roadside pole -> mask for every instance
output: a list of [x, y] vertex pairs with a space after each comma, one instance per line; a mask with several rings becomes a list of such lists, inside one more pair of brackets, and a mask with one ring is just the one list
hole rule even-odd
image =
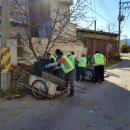
[[2, 14], [1, 29], [2, 27], [1, 36], [1, 54], [0, 52], [1, 60], [1, 67], [0, 65], [1, 71], [1, 88], [5, 90], [7, 90], [10, 86], [10, 71], [11, 67], [10, 62], [10, 50], [8, 46], [7, 45], [8, 41], [9, 43], [10, 35], [9, 37], [10, 33], [9, 35], [10, 25], [10, 0], [1, 0]]
[[126, 12], [127, 8], [129, 11], [130, 7], [130, 1], [123, 2], [120, 0], [119, 3], [119, 10], [118, 23], [119, 21], [118, 30], [119, 35], [118, 38], [118, 51], [120, 54], [120, 46], [121, 32], [121, 23], [124, 21], [125, 17], [123, 14], [124, 9]]

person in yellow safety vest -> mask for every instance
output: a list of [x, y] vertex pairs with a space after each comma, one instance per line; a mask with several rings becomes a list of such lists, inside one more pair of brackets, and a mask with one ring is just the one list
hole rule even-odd
[[68, 57], [64, 55], [60, 49], [57, 49], [55, 52], [57, 56], [61, 56], [61, 58], [57, 61], [53, 63], [48, 64], [46, 67], [48, 68], [52, 66], [56, 66], [57, 64], [61, 64], [61, 67], [64, 73], [65, 73], [66, 87], [68, 87], [68, 82], [70, 85], [70, 94], [67, 96], [70, 97], [74, 96], [74, 87], [75, 73], [75, 67], [72, 62], [73, 61], [71, 61], [67, 58]]
[[55, 56], [49, 53], [47, 53], [47, 57], [49, 58], [51, 64], [52, 63], [56, 61], [56, 60]]
[[87, 64], [87, 59], [85, 55], [83, 53], [82, 57], [79, 58], [78, 63], [78, 68], [77, 81], [81, 80], [80, 79], [80, 76], [82, 76], [82, 81], [85, 81], [86, 70]]
[[77, 66], [78, 62], [78, 61], [75, 55], [74, 51], [71, 51], [71, 53], [68, 57], [70, 61], [71, 60], [73, 62], [74, 66]]
[[105, 56], [98, 51], [97, 50], [93, 56], [92, 61], [94, 67], [95, 79], [94, 83], [103, 83], [104, 81], [104, 66], [106, 62], [106, 60]]
[[78, 60], [75, 55], [74, 51], [71, 51], [71, 53], [68, 57], [73, 63], [75, 67], [76, 74], [76, 78], [77, 80], [78, 70]]

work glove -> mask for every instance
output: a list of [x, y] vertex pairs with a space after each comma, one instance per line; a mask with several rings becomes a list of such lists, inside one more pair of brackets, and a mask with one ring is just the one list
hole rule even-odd
[[45, 68], [49, 68], [53, 66], [55, 66], [59, 63], [55, 62], [53, 63], [49, 63], [49, 64], [45, 66]]
[[61, 66], [56, 66], [55, 70], [56, 69], [61, 69]]
[[46, 68], [46, 69], [51, 67], [51, 63], [50, 63], [44, 67]]

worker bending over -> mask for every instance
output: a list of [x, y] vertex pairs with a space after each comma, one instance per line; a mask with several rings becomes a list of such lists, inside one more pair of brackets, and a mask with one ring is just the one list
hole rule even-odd
[[67, 96], [70, 97], [74, 96], [74, 87], [75, 73], [75, 67], [71, 60], [68, 59], [67, 56], [64, 55], [60, 49], [57, 49], [55, 52], [57, 56], [61, 56], [59, 60], [53, 63], [48, 64], [47, 67], [48, 68], [52, 66], [56, 66], [57, 64], [61, 64], [61, 67], [64, 73], [65, 73], [66, 86], [67, 88], [69, 83], [70, 85], [70, 94]]
[[47, 53], [47, 56], [51, 63], [55, 62], [56, 60], [55, 56], [49, 53]]

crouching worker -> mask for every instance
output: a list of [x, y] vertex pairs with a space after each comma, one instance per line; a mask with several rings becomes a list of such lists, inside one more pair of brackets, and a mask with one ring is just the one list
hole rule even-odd
[[75, 73], [75, 68], [73, 62], [72, 64], [72, 60], [71, 62], [67, 57], [68, 56], [66, 56], [62, 53], [60, 49], [57, 49], [55, 52], [57, 56], [61, 56], [59, 60], [53, 63], [48, 64], [46, 67], [49, 68], [52, 66], [56, 66], [57, 64], [61, 64], [61, 67], [64, 73], [65, 73], [66, 87], [68, 87], [69, 82], [70, 84], [70, 94], [67, 96], [70, 97], [74, 96], [74, 87]]
[[47, 53], [47, 56], [51, 63], [55, 62], [56, 60], [55, 56], [49, 53]]

